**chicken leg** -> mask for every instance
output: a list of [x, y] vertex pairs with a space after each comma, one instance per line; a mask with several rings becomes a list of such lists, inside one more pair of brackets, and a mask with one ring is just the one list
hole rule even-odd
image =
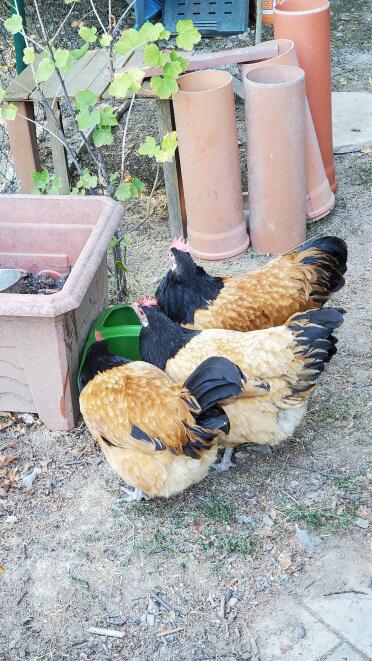
[[235, 466], [236, 465], [232, 463], [231, 458], [233, 454], [233, 449], [235, 448], [225, 448], [223, 456], [220, 462], [218, 463], [213, 464], [212, 468], [218, 473], [220, 473], [227, 472], [230, 468]]
[[129, 488], [122, 486], [121, 491], [128, 495], [122, 499], [127, 503], [132, 502], [138, 502], [144, 500], [149, 500], [148, 496], [145, 495], [141, 489], [135, 488]]

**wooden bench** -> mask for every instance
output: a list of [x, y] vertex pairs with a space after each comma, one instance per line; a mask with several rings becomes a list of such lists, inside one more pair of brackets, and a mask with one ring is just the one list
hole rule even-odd
[[[7, 123], [9, 137], [17, 178], [21, 185], [21, 192], [29, 192], [33, 186], [32, 172], [40, 169], [40, 161], [34, 121], [34, 103], [40, 101], [40, 93], [34, 80], [32, 68], [28, 65], [11, 83], [6, 91], [5, 100], [16, 104], [18, 113], [15, 120]], [[109, 98], [107, 91], [110, 81], [107, 50], [89, 50], [81, 59], [75, 62], [70, 72], [64, 76], [67, 91], [70, 99], [74, 100], [77, 92], [88, 88], [102, 101]], [[216, 53], [185, 54], [189, 61], [188, 71], [192, 70], [266, 59], [277, 54], [277, 47], [272, 41], [255, 46], [233, 49]], [[172, 163], [163, 164], [169, 216], [170, 229], [173, 236], [180, 236], [183, 232], [180, 173], [176, 158]], [[63, 132], [62, 116], [60, 110], [60, 104], [64, 99], [64, 94], [58, 77], [55, 73], [48, 81], [42, 84], [43, 93], [59, 119], [58, 129], [50, 113], [46, 108], [47, 128], [57, 135]], [[61, 194], [68, 194], [70, 187], [67, 160], [64, 145], [56, 138], [49, 134], [55, 175], [60, 177], [62, 182]], [[175, 130], [171, 100], [163, 101], [156, 99], [160, 138], [166, 133]], [[143, 51], [136, 51], [123, 70], [135, 67], [146, 68], [146, 76], [150, 76], [156, 71], [143, 65]], [[141, 99], [157, 98], [151, 90], [149, 79], [145, 79], [137, 95]], [[241, 82], [234, 77], [234, 88], [237, 95], [244, 99]], [[38, 55], [34, 64], [35, 68], [43, 55]]]

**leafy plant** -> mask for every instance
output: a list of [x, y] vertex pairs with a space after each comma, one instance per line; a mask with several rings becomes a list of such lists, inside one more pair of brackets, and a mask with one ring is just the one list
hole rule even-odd
[[[144, 189], [144, 183], [136, 177], [132, 178], [126, 170], [126, 145], [130, 115], [136, 95], [140, 89], [146, 73], [146, 69], [136, 68], [125, 70], [125, 66], [135, 51], [142, 50], [145, 66], [155, 68], [150, 87], [159, 99], [167, 99], [178, 92], [177, 77], [187, 69], [187, 61], [174, 47], [164, 48], [171, 36], [161, 23], [144, 23], [140, 29], [122, 29], [123, 21], [131, 6], [125, 9], [121, 17], [116, 21], [109, 17], [109, 24], [105, 27], [93, 0], [90, 4], [98, 20], [99, 28], [87, 24], [85, 19], [76, 23], [81, 44], [78, 48], [70, 49], [57, 45], [58, 37], [74, 6], [83, 0], [65, 0], [65, 5], [72, 5], [54, 36], [48, 35], [38, 4], [38, 0], [33, 0], [39, 22], [41, 37], [27, 34], [19, 11], [4, 21], [5, 28], [12, 34], [22, 33], [26, 45], [23, 52], [23, 62], [31, 67], [37, 87], [38, 99], [52, 118], [56, 129], [42, 125], [43, 130], [52, 133], [63, 145], [79, 177], [70, 190], [72, 195], [100, 194], [111, 196], [122, 202], [140, 197]], [[74, 62], [84, 56], [91, 48], [103, 50], [106, 54], [110, 72], [110, 83], [107, 90], [107, 99], [103, 104], [91, 89], [81, 89], [71, 99], [66, 82], [66, 74], [70, 72]], [[154, 159], [158, 165], [145, 219], [150, 214], [150, 202], [158, 181], [160, 164], [172, 160], [177, 148], [177, 135], [173, 132], [165, 135], [159, 145], [152, 136], [147, 136], [138, 149], [138, 154]], [[59, 129], [59, 118], [44, 93], [42, 84], [50, 80], [53, 75], [57, 76], [74, 129], [72, 137], [66, 137]], [[129, 96], [131, 100], [125, 123], [121, 149], [122, 156], [120, 172], [111, 172], [105, 163], [103, 148], [114, 142], [123, 102]], [[191, 20], [182, 20], [177, 23], [176, 47], [188, 51], [202, 38]], [[34, 186], [31, 192], [37, 194], [51, 194], [59, 191], [61, 180], [44, 170], [33, 175]], [[0, 119], [7, 121], [13, 121], [17, 114], [17, 106], [4, 101], [5, 91], [0, 89]], [[85, 145], [91, 163], [90, 170], [83, 166], [76, 145], [78, 136]], [[117, 237], [118, 243], [113, 246], [116, 269], [123, 271], [120, 250], [121, 239]], [[122, 277], [116, 280], [119, 299], [124, 281]]]

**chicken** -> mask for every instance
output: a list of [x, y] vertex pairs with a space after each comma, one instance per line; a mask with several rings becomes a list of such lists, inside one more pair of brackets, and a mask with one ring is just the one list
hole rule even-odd
[[[291, 436], [305, 415], [307, 402], [326, 363], [336, 352], [336, 340], [331, 333], [342, 324], [343, 310], [336, 308], [326, 308], [297, 313], [281, 326], [244, 333], [220, 329], [193, 330], [184, 328], [169, 319], [155, 306], [143, 306], [137, 302], [132, 305], [142, 324], [140, 335], [140, 350], [141, 358], [155, 365], [176, 382], [182, 383], [199, 364], [210, 356], [221, 356], [227, 358], [239, 366], [247, 380], [242, 393], [223, 406], [230, 422], [229, 434], [221, 431], [218, 437], [218, 442], [226, 448], [248, 443], [275, 446]], [[268, 392], [250, 392], [246, 398], [244, 391], [252, 376], [269, 383]]]
[[203, 478], [216, 458], [217, 450], [213, 440], [221, 432], [228, 433], [229, 420], [218, 402], [239, 395], [243, 387], [244, 378], [239, 368], [226, 359], [211, 357], [191, 371], [183, 386], [176, 384], [158, 368], [145, 362], [133, 362], [110, 354], [106, 344], [97, 333], [99, 340], [90, 347], [80, 377], [80, 408], [88, 429], [101, 448], [111, 466], [134, 491], [127, 490], [129, 500], [140, 500], [144, 494], [149, 497], [159, 496], [168, 497], [185, 489]]
[[284, 323], [296, 312], [322, 307], [332, 293], [341, 289], [344, 284], [343, 276], [346, 271], [347, 247], [344, 241], [336, 237], [328, 236], [309, 240], [295, 250], [272, 260], [262, 268], [239, 276], [225, 277], [214, 277], [207, 274], [202, 267], [195, 264], [190, 254], [187, 243], [177, 238], [170, 246], [171, 268], [158, 286], [156, 296], [160, 309], [174, 321], [190, 328], [223, 328], [233, 330], [247, 331], [273, 327]]

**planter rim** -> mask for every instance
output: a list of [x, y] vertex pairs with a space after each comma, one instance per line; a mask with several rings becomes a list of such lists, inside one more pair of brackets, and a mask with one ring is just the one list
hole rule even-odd
[[[244, 77], [245, 80], [249, 85], [261, 88], [281, 88], [290, 87], [305, 79], [305, 71], [299, 67], [291, 65], [273, 65], [269, 67], [260, 67], [254, 68], [247, 72]], [[284, 69], [289, 70], [288, 73], [292, 72], [293, 74], [297, 73], [297, 76], [289, 80], [281, 80], [269, 82], [253, 80], [250, 78], [271, 73], [276, 74], [284, 73]], [[273, 78], [275, 78], [274, 74]]]
[[[35, 294], [0, 294], [0, 316], [7, 317], [46, 317], [53, 318], [78, 308], [105, 254], [109, 243], [119, 224], [125, 209], [117, 202], [103, 196], [69, 197], [75, 206], [86, 204], [88, 200], [99, 201], [102, 207], [100, 219], [95, 225], [72, 269], [70, 274], [62, 290], [49, 296], [42, 296]], [[65, 200], [67, 196], [58, 195], [54, 196], [40, 196], [41, 205], [54, 200]], [[11, 194], [3, 196], [13, 200], [35, 198], [35, 196], [18, 194]]]
[[328, 9], [330, 6], [329, 0], [325, 0], [321, 7], [312, 8], [301, 10], [287, 10], [279, 8], [281, 4], [285, 4], [285, 2], [278, 2], [278, 0], [273, 0], [273, 12], [278, 13], [289, 16], [292, 15], [305, 15], [318, 13]]
[[225, 87], [226, 87], [232, 83], [232, 76], [229, 72], [209, 69], [204, 70], [196, 71], [184, 74], [177, 79], [177, 80], [180, 85], [180, 81], [186, 78], [200, 78], [206, 74], [211, 74], [214, 76], [219, 76], [225, 79], [222, 83], [215, 86], [211, 86], [209, 89], [197, 90], [184, 90], [180, 88], [177, 93], [177, 95], [188, 94], [208, 94], [209, 92], [216, 91]]

